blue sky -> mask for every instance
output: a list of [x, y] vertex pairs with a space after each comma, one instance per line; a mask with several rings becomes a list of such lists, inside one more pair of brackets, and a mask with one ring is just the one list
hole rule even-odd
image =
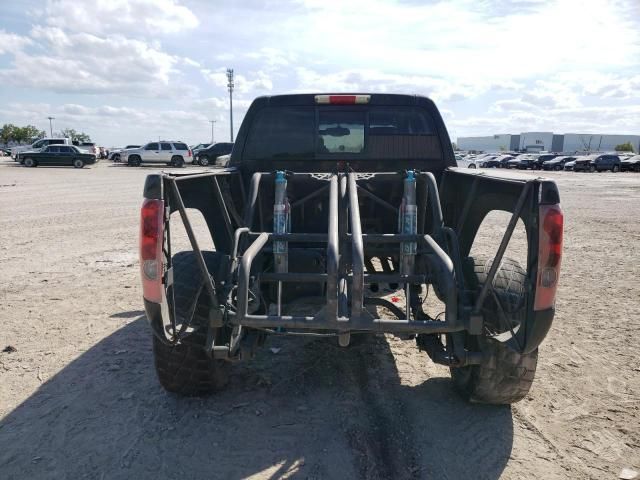
[[0, 20], [0, 123], [30, 123], [48, 131], [47, 115], [55, 116], [54, 130], [68, 127], [89, 133], [95, 141], [107, 146], [144, 142], [160, 137], [180, 139], [193, 143], [210, 140], [210, 119], [216, 120], [216, 141], [229, 139], [229, 131], [225, 68], [235, 68], [234, 117], [236, 131], [251, 100], [257, 96], [293, 92], [326, 92], [357, 91], [415, 93], [432, 97], [440, 107], [452, 137], [537, 130], [560, 133], [579, 132], [640, 134], [640, 0], [463, 0], [431, 1], [406, 0], [296, 1], [249, 0], [234, 2], [199, 0], [1, 0], [3, 13]]

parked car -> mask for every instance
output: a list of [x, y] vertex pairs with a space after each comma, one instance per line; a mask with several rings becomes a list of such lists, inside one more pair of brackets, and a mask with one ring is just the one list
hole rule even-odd
[[144, 163], [161, 163], [177, 167], [183, 167], [186, 161], [192, 159], [192, 153], [186, 143], [178, 141], [160, 141], [158, 142], [151, 142], [140, 148], [124, 150], [121, 154], [121, 161], [131, 166], [139, 166]]
[[530, 154], [526, 155], [520, 156], [516, 168], [525, 170], [528, 169], [534, 170], [538, 169], [538, 160], [539, 154]]
[[536, 158], [532, 168], [535, 170], [538, 170], [543, 169], [543, 166], [546, 161], [549, 161], [554, 159], [559, 156], [556, 154], [540, 154]]
[[575, 164], [578, 159], [583, 158], [581, 157], [576, 157], [576, 159], [574, 160], [569, 161], [565, 163], [563, 169], [566, 171], [573, 171], [574, 169]]
[[471, 155], [463, 157], [456, 155], [456, 162], [458, 167], [461, 168], [469, 168], [476, 169], [477, 167], [475, 156], [471, 156]]
[[522, 156], [515, 157], [507, 161], [504, 166], [509, 169], [518, 168], [520, 161], [526, 157], [526, 155], [520, 155]]
[[233, 148], [233, 143], [227, 142], [220, 142], [215, 144], [214, 144], [205, 149], [201, 150], [197, 153], [194, 153], [194, 158], [193, 163], [198, 164], [203, 166], [216, 164], [216, 158], [222, 155], [230, 154]]
[[483, 166], [486, 168], [503, 168], [508, 161], [514, 158], [513, 156], [509, 155], [500, 155], [500, 156], [493, 158], [489, 160], [485, 161]]
[[497, 158], [498, 158], [498, 155], [487, 155], [477, 161], [478, 166], [482, 168], [489, 168], [490, 162], [491, 162]]
[[39, 150], [49, 145], [59, 144], [62, 145], [70, 145], [72, 141], [68, 138], [43, 138], [36, 141], [30, 145], [24, 145], [11, 148], [11, 155], [14, 159], [14, 160], [18, 161], [17, 155], [22, 152]]
[[137, 149], [141, 147], [141, 145], [127, 145], [126, 147], [118, 149], [112, 149], [110, 153], [109, 154], [108, 159], [113, 161], [116, 162], [120, 162], [121, 158], [121, 153], [125, 150], [133, 149]]
[[566, 163], [574, 160], [577, 158], [574, 156], [558, 156], [552, 159], [547, 160], [542, 163], [542, 168], [545, 170], [553, 170], [558, 171], [563, 170]]
[[640, 155], [636, 155], [622, 160], [621, 159], [620, 170], [624, 172], [627, 171], [631, 171], [640, 172]]
[[96, 158], [99, 158], [99, 149], [94, 142], [80, 142], [74, 141], [73, 144], [77, 148], [81, 151], [83, 151], [92, 154], [96, 156]]
[[219, 167], [227, 167], [230, 161], [231, 155], [232, 154], [225, 154], [227, 155], [222, 155], [216, 158], [215, 165]]
[[96, 156], [82, 151], [73, 145], [50, 145], [42, 149], [24, 152], [20, 153], [20, 163], [26, 167], [33, 167], [49, 165], [68, 165], [77, 168], [81, 168], [88, 164], [94, 164], [96, 161]]
[[594, 154], [576, 160], [574, 167], [574, 171], [587, 171], [592, 172], [609, 171], [616, 172], [620, 171], [621, 163], [618, 155], [612, 154]]
[[211, 143], [202, 143], [191, 147], [190, 148], [195, 158], [196, 153], [207, 148], [211, 146], [213, 144]]

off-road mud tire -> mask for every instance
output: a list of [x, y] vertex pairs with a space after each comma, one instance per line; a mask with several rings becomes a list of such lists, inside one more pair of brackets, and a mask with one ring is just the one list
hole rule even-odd
[[[520, 354], [502, 343], [487, 336], [470, 336], [468, 340], [484, 354], [482, 364], [458, 368], [451, 368], [451, 375], [455, 388], [465, 399], [475, 402], [493, 404], [510, 404], [522, 400], [528, 393], [533, 382], [537, 364], [538, 350], [525, 354]], [[497, 272], [494, 282], [495, 291], [502, 304], [508, 319], [517, 322], [524, 322], [526, 314], [526, 272], [515, 260], [504, 258], [501, 267]], [[468, 258], [465, 267], [465, 277], [470, 287], [478, 294], [485, 281], [493, 261], [487, 257], [478, 256]], [[486, 321], [499, 323], [497, 308], [493, 299], [488, 295], [483, 308]]]
[[[193, 323], [195, 331], [180, 344], [173, 346], [166, 345], [154, 335], [153, 344], [154, 364], [160, 383], [167, 391], [186, 396], [200, 396], [210, 394], [223, 388], [227, 383], [230, 364], [223, 360], [213, 359], [205, 352], [204, 347], [206, 342], [209, 305], [209, 298], [205, 289], [202, 289], [194, 314]], [[200, 270], [193, 252], [180, 252], [173, 257], [175, 302], [177, 315], [183, 317], [187, 315], [199, 287]], [[215, 278], [222, 262], [222, 255], [215, 252], [202, 252], [209, 271]], [[219, 329], [215, 336], [216, 345], [228, 341], [228, 331]]]

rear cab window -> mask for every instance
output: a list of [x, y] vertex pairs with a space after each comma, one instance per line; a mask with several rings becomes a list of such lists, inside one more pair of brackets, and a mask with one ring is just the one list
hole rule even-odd
[[433, 120], [425, 109], [409, 106], [370, 106], [366, 107], [304, 106], [266, 107], [257, 112], [252, 122], [243, 151], [243, 160], [273, 159], [327, 159], [345, 156], [345, 158], [378, 159], [390, 156], [401, 159], [411, 159], [442, 158], [442, 152]]
[[175, 143], [174, 146], [176, 150], [179, 150], [184, 151], [188, 150], [188, 146], [186, 144], [182, 143]]
[[317, 154], [337, 153], [362, 153], [364, 149], [365, 111], [328, 111], [319, 111], [318, 134], [318, 141], [316, 151]]
[[159, 150], [159, 144], [157, 143], [151, 143], [149, 144], [146, 145], [145, 150]]
[[172, 150], [172, 147], [170, 143], [161, 143], [161, 149], [164, 151], [168, 151]]

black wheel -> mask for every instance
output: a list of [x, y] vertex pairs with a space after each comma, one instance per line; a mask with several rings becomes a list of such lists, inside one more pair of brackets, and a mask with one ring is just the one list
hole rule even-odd
[[35, 167], [37, 166], [37, 162], [32, 158], [30, 157], [26, 157], [22, 162], [25, 167]]
[[612, 169], [612, 172], [615, 173], [619, 172], [620, 168], [618, 165], [614, 165]]
[[589, 168], [589, 172], [596, 172], [596, 167], [593, 165], [592, 164]]
[[113, 161], [116, 162], [120, 162], [120, 154], [115, 154], [113, 157]]
[[85, 165], [83, 160], [81, 159], [75, 159], [73, 162], [74, 169], [75, 168], [83, 168], [84, 166]]
[[563, 170], [562, 169], [562, 166], [559, 165], [555, 167], [554, 170], [559, 171]]
[[128, 166], [131, 166], [136, 167], [141, 165], [141, 159], [139, 156], [135, 155], [129, 157], [127, 162]]
[[182, 168], [184, 165], [184, 161], [182, 157], [178, 156], [174, 156], [171, 160], [171, 165], [175, 166], [173, 167]]
[[[205, 288], [200, 289], [200, 272], [194, 252], [180, 252], [173, 257], [175, 306], [178, 319], [187, 319], [196, 296], [200, 290], [192, 320], [193, 332], [179, 344], [174, 346], [167, 345], [153, 335], [153, 349], [155, 369], [160, 383], [167, 391], [187, 396], [196, 396], [209, 394], [223, 388], [228, 381], [228, 371], [230, 364], [226, 361], [214, 359], [208, 356], [204, 349], [207, 337], [209, 299]], [[214, 276], [225, 266], [222, 255], [215, 252], [202, 252], [208, 269]], [[220, 328], [214, 335], [215, 343], [220, 345], [229, 342], [229, 330]]]
[[[511, 335], [499, 320], [495, 300], [489, 295], [483, 307], [487, 334], [479, 336], [467, 336], [468, 348], [478, 348], [483, 354], [482, 364], [458, 368], [451, 368], [451, 375], [455, 387], [462, 396], [470, 401], [493, 404], [510, 404], [521, 400], [527, 395], [534, 379], [537, 364], [538, 350], [525, 354], [521, 354], [509, 348], [493, 336], [501, 334]], [[513, 325], [522, 324], [526, 317], [526, 272], [515, 260], [505, 258], [494, 280], [494, 289], [508, 319]], [[468, 258], [465, 267], [465, 278], [474, 291], [479, 292], [485, 281], [493, 260], [486, 257], [479, 256], [475, 258]]]
[[203, 155], [204, 156], [200, 156], [199, 159], [198, 163], [202, 166], [207, 166], [209, 165], [209, 161], [208, 157]]
[[468, 166], [468, 168], [475, 169], [476, 167], [476, 165], [472, 163]]

